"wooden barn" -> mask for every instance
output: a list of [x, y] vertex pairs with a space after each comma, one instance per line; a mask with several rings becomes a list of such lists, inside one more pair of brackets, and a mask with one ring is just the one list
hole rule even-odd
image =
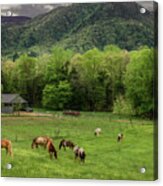
[[2, 94], [1, 97], [1, 112], [4, 113], [11, 113], [18, 110], [25, 108], [28, 104], [29, 103], [18, 94]]

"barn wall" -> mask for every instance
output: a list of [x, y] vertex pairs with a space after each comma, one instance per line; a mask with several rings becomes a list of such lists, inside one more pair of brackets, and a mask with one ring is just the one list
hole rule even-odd
[[13, 107], [11, 106], [4, 106], [1, 108], [1, 112], [4, 113], [12, 113], [13, 111]]

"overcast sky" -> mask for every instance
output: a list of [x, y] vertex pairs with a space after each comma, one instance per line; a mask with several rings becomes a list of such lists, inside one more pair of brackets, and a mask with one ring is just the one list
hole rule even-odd
[[19, 16], [17, 15], [32, 17], [48, 12], [57, 7], [61, 5], [62, 4], [27, 4], [25, 5], [1, 5], [1, 15], [9, 16], [13, 15], [11, 16]]
[[[34, 17], [40, 14], [42, 14], [48, 12], [57, 7], [62, 5], [63, 6], [69, 5], [68, 3], [66, 4], [34, 4], [18, 5], [1, 5], [1, 15], [10, 16], [16, 16], [20, 15], [23, 16]], [[153, 10], [153, 2], [151, 1], [148, 1], [144, 2], [139, 2], [140, 5], [147, 9], [151, 11]]]

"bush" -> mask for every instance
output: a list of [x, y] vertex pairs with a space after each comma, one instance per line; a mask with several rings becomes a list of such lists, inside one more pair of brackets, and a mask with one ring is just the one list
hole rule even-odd
[[125, 99], [121, 94], [120, 96], [118, 96], [114, 103], [113, 112], [113, 113], [118, 114], [125, 114], [130, 115], [134, 114], [134, 112], [131, 105], [129, 101]]

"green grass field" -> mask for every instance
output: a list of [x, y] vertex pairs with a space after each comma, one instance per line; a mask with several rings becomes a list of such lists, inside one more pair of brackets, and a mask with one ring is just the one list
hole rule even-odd
[[[54, 178], [105, 179], [111, 179], [109, 180], [117, 179], [150, 180], [154, 180], [153, 141], [153, 129], [154, 129], [152, 121], [137, 119], [133, 119], [133, 124], [130, 124], [130, 121], [124, 117], [118, 118], [120, 117], [107, 113], [83, 113], [78, 117], [68, 116], [64, 116], [60, 113], [51, 117], [2, 117], [2, 138], [6, 138], [12, 140], [14, 156], [13, 158], [6, 156], [5, 150], [2, 148], [2, 176], [9, 177], [39, 177]], [[50, 136], [54, 140], [54, 144], [58, 152], [58, 159], [50, 160], [47, 150], [40, 147], [39, 149], [31, 149], [32, 138], [40, 135]], [[71, 140], [76, 144], [85, 149], [86, 153], [86, 159], [85, 164], [81, 164], [78, 160], [74, 161], [74, 154], [72, 150], [68, 149], [66, 151], [58, 149], [59, 142], [62, 138]], [[123, 132], [125, 137], [122, 143], [117, 143], [116, 139], [119, 132]], [[98, 137], [94, 137], [94, 131], [97, 126], [101, 128], [103, 133]], [[7, 170], [6, 167], [7, 162], [12, 164], [12, 169]], [[145, 166], [146, 170], [145, 174], [140, 173], [140, 168]]]

